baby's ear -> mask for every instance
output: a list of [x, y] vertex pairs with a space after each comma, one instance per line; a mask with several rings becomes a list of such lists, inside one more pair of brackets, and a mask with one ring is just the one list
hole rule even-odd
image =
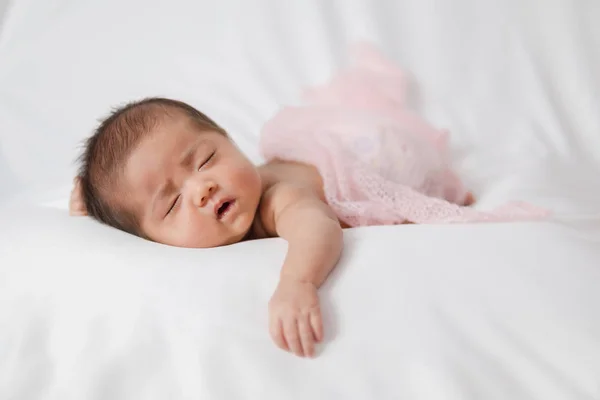
[[81, 180], [78, 175], [73, 181], [73, 187], [70, 195], [69, 208], [69, 214], [72, 216], [83, 216], [87, 215], [87, 212], [83, 198], [81, 187]]

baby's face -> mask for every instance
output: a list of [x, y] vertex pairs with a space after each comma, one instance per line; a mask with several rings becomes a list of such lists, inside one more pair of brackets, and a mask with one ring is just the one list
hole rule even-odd
[[226, 245], [240, 241], [250, 229], [256, 213], [261, 194], [261, 180], [257, 169], [227, 137], [217, 132], [199, 132], [184, 118], [162, 122], [152, 134], [142, 140], [130, 156], [125, 166], [123, 178], [127, 207], [134, 210], [139, 219], [142, 230], [151, 240], [173, 246], [205, 248]]

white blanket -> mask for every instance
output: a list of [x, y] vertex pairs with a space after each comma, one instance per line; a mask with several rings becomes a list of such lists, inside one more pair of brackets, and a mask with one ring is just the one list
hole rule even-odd
[[591, 399], [600, 396], [600, 299], [598, 294], [600, 245], [580, 238], [574, 230], [550, 224], [520, 224], [356, 229], [345, 232], [346, 254], [321, 293], [325, 315], [326, 341], [315, 360], [299, 359], [274, 347], [267, 333], [266, 304], [275, 285], [286, 245], [280, 238], [209, 250], [171, 249], [119, 234], [85, 219], [68, 218], [62, 211], [29, 210], [26, 218], [10, 223], [10, 229], [0, 236], [0, 249], [11, 265], [3, 265], [0, 295], [0, 398], [87, 399], [189, 399], [376, 398], [449, 399]]
[[[286, 2], [264, 1], [131, 0], [121, 1], [12, 0], [0, 31], [0, 399], [280, 399], [284, 398], [537, 399], [600, 399], [600, 392], [600, 81], [596, 73], [600, 66], [600, 7], [596, 1], [538, 0], [425, 1], [307, 0]], [[321, 82], [344, 63], [346, 47], [359, 38], [374, 42], [411, 74], [413, 104], [433, 125], [450, 130], [458, 169], [479, 200], [478, 207], [487, 208], [516, 198], [554, 209], [557, 215], [548, 223], [381, 227], [346, 230], [344, 259], [322, 290], [327, 340], [315, 360], [301, 360], [277, 349], [268, 337], [266, 304], [276, 282], [286, 243], [278, 238], [207, 250], [177, 249], [146, 242], [82, 218], [68, 218], [65, 209], [79, 143], [113, 105], [144, 96], [170, 96], [189, 102], [216, 119], [255, 162], [260, 162], [256, 139], [261, 126], [281, 105], [295, 102], [302, 86]]]

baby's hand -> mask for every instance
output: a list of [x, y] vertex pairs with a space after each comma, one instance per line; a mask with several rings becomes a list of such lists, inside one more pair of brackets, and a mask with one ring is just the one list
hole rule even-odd
[[270, 333], [272, 338], [281, 349], [292, 352], [301, 357], [314, 355], [315, 343], [320, 342], [323, 337], [322, 320], [317, 289], [313, 283], [284, 278], [280, 282], [271, 299], [269, 305]]
[[88, 215], [83, 201], [83, 197], [81, 191], [81, 184], [79, 178], [74, 178], [74, 185], [70, 195], [69, 208], [69, 212], [71, 216], [83, 216]]

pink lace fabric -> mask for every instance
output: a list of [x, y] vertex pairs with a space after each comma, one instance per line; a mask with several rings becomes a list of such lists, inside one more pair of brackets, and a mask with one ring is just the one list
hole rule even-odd
[[489, 211], [481, 211], [463, 205], [466, 199], [467, 191], [458, 176], [452, 171], [448, 145], [448, 133], [434, 128], [408, 108], [405, 103], [405, 79], [402, 71], [389, 61], [375, 49], [366, 44], [355, 47], [353, 64], [324, 85], [306, 90], [303, 106], [284, 108], [265, 124], [261, 134], [260, 149], [265, 160], [279, 159], [307, 163], [316, 167], [322, 176], [326, 199], [340, 220], [351, 226], [400, 224], [405, 222], [420, 223], [498, 222], [545, 218], [549, 211], [521, 202], [514, 202]]

